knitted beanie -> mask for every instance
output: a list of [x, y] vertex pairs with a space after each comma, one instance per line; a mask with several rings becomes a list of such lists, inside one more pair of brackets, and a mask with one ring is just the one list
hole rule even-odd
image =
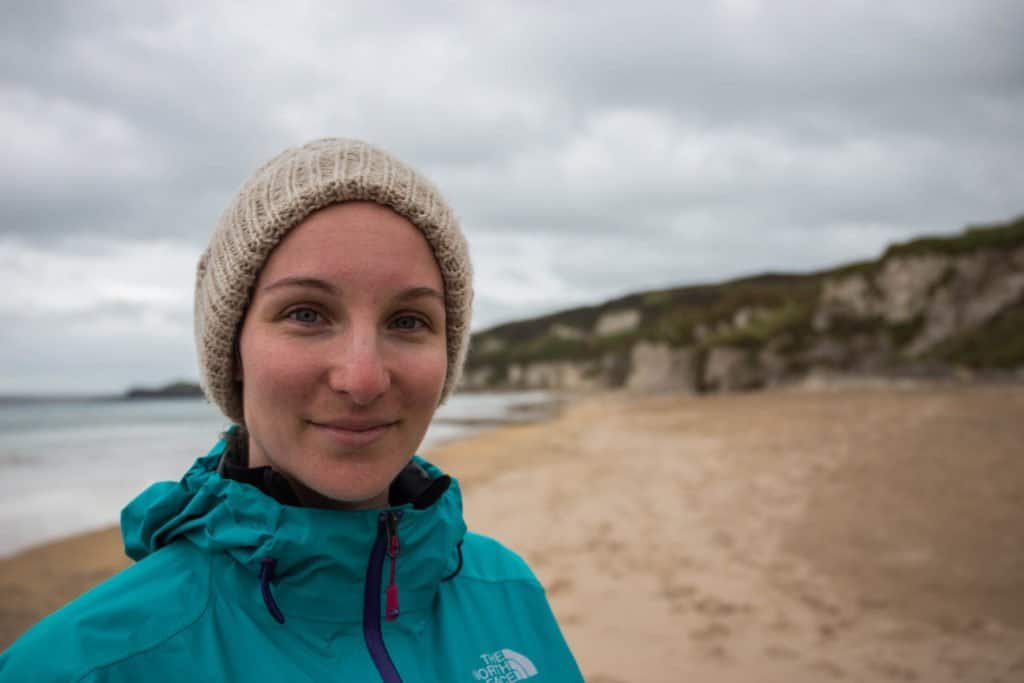
[[221, 218], [198, 264], [194, 308], [194, 328], [202, 389], [230, 420], [243, 423], [241, 384], [235, 379], [237, 338], [259, 272], [272, 251], [292, 228], [320, 209], [345, 201], [368, 200], [389, 208], [408, 219], [425, 236], [443, 277], [446, 317], [447, 371], [441, 397], [443, 403], [458, 381], [467, 348], [473, 290], [468, 247], [452, 210], [430, 181], [389, 153], [360, 141], [330, 137], [286, 150], [260, 168], [243, 186]]

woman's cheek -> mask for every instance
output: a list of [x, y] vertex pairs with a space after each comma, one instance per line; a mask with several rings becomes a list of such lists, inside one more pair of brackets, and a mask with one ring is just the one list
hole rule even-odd
[[255, 363], [253, 370], [257, 375], [262, 386], [274, 390], [296, 389], [309, 382], [317, 373], [317, 355], [312, 353], [308, 344], [296, 343], [287, 339], [269, 340], [255, 346], [253, 356]]
[[406, 366], [418, 387], [424, 395], [439, 397], [446, 376], [447, 366], [447, 349], [443, 347], [439, 349], [432, 348], [417, 356], [414, 361], [410, 361]]

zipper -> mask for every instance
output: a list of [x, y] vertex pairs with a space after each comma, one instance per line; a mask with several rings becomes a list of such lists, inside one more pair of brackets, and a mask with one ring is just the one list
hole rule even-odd
[[386, 599], [385, 620], [392, 621], [397, 619], [399, 615], [398, 588], [396, 582], [397, 561], [400, 548], [397, 526], [398, 522], [398, 513], [388, 516], [385, 522], [386, 528], [386, 542], [387, 554], [390, 560], [390, 570], [389, 583], [386, 590]]
[[392, 620], [398, 617], [398, 593], [395, 578], [399, 545], [397, 528], [402, 513], [398, 511], [384, 511], [379, 514], [377, 536], [369, 558], [365, 582], [363, 620], [364, 638], [370, 655], [381, 676], [383, 683], [401, 683], [401, 678], [384, 644], [381, 627], [381, 614], [380, 597], [386, 556], [391, 558], [391, 570], [389, 583], [387, 589], [387, 619]]

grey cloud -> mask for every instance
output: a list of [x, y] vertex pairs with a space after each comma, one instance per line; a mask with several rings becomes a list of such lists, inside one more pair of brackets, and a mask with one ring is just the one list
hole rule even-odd
[[1001, 96], [1024, 89], [1024, 51], [1018, 33], [1024, 22], [1024, 7], [1008, 0], [1003, 2], [953, 3], [940, 8], [927, 1], [894, 5], [773, 3], [747, 15], [725, 11], [726, 3], [642, 3], [587, 13], [534, 6], [537, 11], [530, 24], [528, 49], [520, 50], [517, 35], [502, 44], [508, 64], [522, 72], [524, 82], [538, 77], [553, 87], [573, 89], [572, 98], [596, 106], [663, 106], [691, 113], [704, 113], [711, 124], [749, 121], [755, 114], [801, 109], [810, 104], [842, 106], [849, 115], [954, 94], [961, 100], [966, 92]]
[[[182, 315], [181, 311], [129, 300], [108, 299], [83, 309], [61, 313], [37, 309], [5, 313], [6, 324], [0, 332], [0, 393], [44, 393], [56, 391], [91, 392], [117, 392], [139, 383], [198, 378], [191, 338], [191, 317]], [[158, 330], [153, 328], [147, 322], [154, 317], [162, 322]]]
[[157, 319], [186, 333], [191, 330], [192, 318], [190, 308], [162, 305], [115, 297], [103, 299], [93, 304], [67, 311], [56, 312], [41, 308], [32, 308], [14, 313], [6, 310], [5, 317], [10, 323], [6, 330], [0, 330], [0, 339], [15, 338], [30, 329], [37, 334], [47, 331], [57, 336], [60, 330], [77, 329], [98, 326], [116, 326], [120, 328], [134, 327], [145, 332], [149, 319]]
[[[766, 269], [807, 270], [874, 255], [888, 242], [1022, 213], [1024, 134], [1024, 4], [1008, 0], [874, 4], [785, 2], [635, 3], [321, 3], [311, 0], [280, 6], [252, 4], [243, 11], [214, 1], [184, 8], [178, 2], [66, 2], [14, 3], [0, 26], [0, 126], [0, 244], [31, 244], [38, 254], [78, 255], [97, 245], [169, 239], [178, 244], [177, 266], [200, 249], [231, 195], [256, 166], [284, 146], [331, 133], [371, 139], [424, 169], [450, 198], [478, 252], [477, 326], [649, 287], [718, 279]], [[191, 360], [187, 284], [184, 280], [178, 304], [149, 304], [82, 294], [80, 311], [62, 321], [86, 332], [102, 324], [139, 328], [111, 346], [110, 362], [153, 335], [181, 331], [167, 356]], [[87, 363], [78, 343], [60, 351], [41, 303], [38, 318], [5, 335], [0, 377], [24, 362], [9, 353], [10, 344], [55, 364]], [[120, 283], [145, 289], [136, 270], [126, 268]], [[80, 347], [105, 352], [88, 334]], [[546, 296], [517, 292], [523, 281]]]
[[[201, 50], [168, 51], [161, 46], [146, 45], [135, 33], [170, 21], [169, 9], [153, 6], [132, 10], [110, 4], [87, 7], [79, 2], [33, 9], [34, 5], [21, 5], [4, 32], [0, 74], [4, 88], [28, 94], [50, 118], [44, 134], [59, 135], [75, 130], [75, 116], [103, 117], [124, 127], [128, 140], [123, 149], [81, 144], [91, 131], [84, 130], [74, 138], [60, 139], [38, 178], [24, 171], [34, 160], [8, 155], [8, 162], [0, 167], [0, 233], [18, 232], [42, 241], [56, 234], [81, 231], [154, 237], [169, 233], [204, 237], [229, 196], [268, 150], [264, 141], [278, 134], [261, 105], [263, 91], [232, 68], [238, 56], [219, 54], [216, 44]], [[127, 170], [117, 168], [124, 164], [119, 155], [129, 157]]]
[[119, 392], [131, 386], [181, 379], [196, 379], [198, 375], [193, 352], [189, 345], [181, 340], [148, 337], [144, 335], [124, 335], [118, 344], [97, 336], [77, 336], [71, 345], [60, 329], [51, 329], [39, 335], [22, 334], [4, 339], [4, 347], [0, 362], [3, 367], [17, 370], [5, 372], [0, 382], [0, 393], [15, 394], [30, 394], [64, 392]]
[[[800, 188], [818, 169], [795, 169], [782, 179], [738, 172], [715, 191], [695, 190], [688, 177], [646, 179], [642, 160], [622, 158], [625, 183], [619, 192], [563, 192], [564, 180], [547, 167], [528, 180], [510, 175], [521, 153], [533, 150], [547, 165], [558, 161], [558, 146], [579, 136], [592, 116], [618, 108], [661, 111], [704, 132], [745, 128], [801, 144], [814, 140], [824, 148], [862, 139], [875, 140], [899, 160], [916, 135], [948, 141], [946, 169], [927, 164], [907, 180], [911, 192], [941, 184], [940, 172], [958, 182], [957, 159], [998, 159], [998, 150], [1024, 139], [1020, 111], [1024, 54], [1011, 29], [1024, 15], [1016, 3], [988, 3], [949, 19], [925, 4], [903, 10], [774, 6], [760, 16], [730, 18], [714, 5], [647, 4], [618, 11], [507, 4], [488, 14], [470, 6], [451, 6], [447, 15], [318, 8], [312, 40], [343, 42], [344, 35], [380, 37], [382, 54], [409, 36], [435, 30], [439, 39], [463, 40], [470, 46], [442, 64], [453, 72], [437, 74], [437, 87], [417, 102], [402, 99], [410, 84], [400, 78], [333, 94], [330, 68], [306, 74], [300, 66], [266, 64], [259, 52], [247, 56], [243, 48], [260, 44], [204, 28], [198, 16], [195, 43], [178, 49], [140, 39], [147, 29], [180, 20], [169, 4], [130, 10], [114, 3], [92, 8], [65, 2], [38, 10], [20, 8], [8, 25], [0, 66], [4, 79], [44, 96], [67, 98], [118, 118], [145, 142], [155, 177], [125, 177], [107, 172], [107, 159], [93, 157], [90, 178], [55, 183], [59, 192], [18, 184], [16, 166], [4, 173], [0, 230], [48, 235], [77, 229], [149, 235], [171, 232], [201, 240], [240, 180], [287, 137], [278, 118], [282, 106], [317, 105], [327, 113], [310, 112], [326, 126], [352, 124], [444, 178], [471, 175], [475, 185], [464, 189], [457, 179], [449, 183], [474, 223], [539, 229], [616, 230], [627, 220], [648, 231], [657, 230], [683, 204], [711, 209], [737, 199], [766, 204], [781, 191], [798, 191], [828, 214], [834, 197], [851, 194], [850, 204], [881, 210], [887, 200], [837, 177], [837, 187]], [[338, 72], [370, 66], [339, 63]], [[912, 202], [897, 197], [892, 203], [906, 208]]]

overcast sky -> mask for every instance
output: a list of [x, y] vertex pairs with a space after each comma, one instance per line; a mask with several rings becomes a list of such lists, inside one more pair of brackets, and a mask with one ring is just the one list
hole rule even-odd
[[877, 255], [889, 242], [1024, 214], [1024, 3], [1019, 1], [817, 2], [731, 0], [715, 2], [320, 2], [256, 3], [64, 2], [7, 3], [0, 35], [0, 393], [103, 392], [197, 376], [191, 330], [193, 267], [220, 212], [254, 167], [285, 147], [328, 134], [363, 138], [391, 150], [433, 178], [460, 214], [478, 272], [474, 329], [648, 288], [719, 280], [769, 270], [807, 271]]

